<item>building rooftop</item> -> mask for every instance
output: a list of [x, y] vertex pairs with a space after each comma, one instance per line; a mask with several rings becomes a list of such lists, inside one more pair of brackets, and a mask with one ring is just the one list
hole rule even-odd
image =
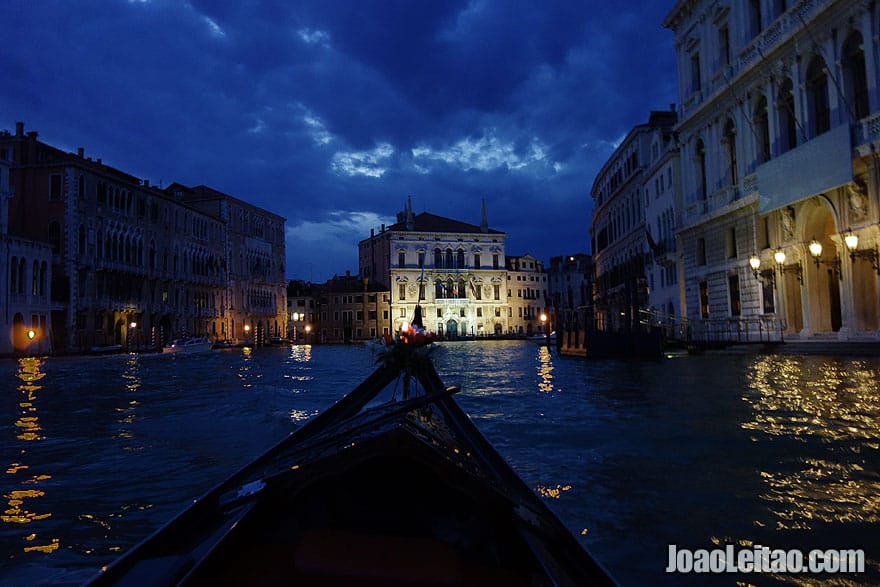
[[413, 227], [408, 231], [406, 219], [390, 226], [387, 230], [396, 231], [429, 232], [465, 233], [502, 235], [506, 233], [500, 231], [487, 228], [484, 230], [479, 226], [443, 217], [426, 212], [422, 212], [413, 216]]

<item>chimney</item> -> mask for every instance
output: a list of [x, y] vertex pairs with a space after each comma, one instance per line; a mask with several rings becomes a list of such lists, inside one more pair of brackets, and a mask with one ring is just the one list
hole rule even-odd
[[16, 122], [16, 136], [21, 138], [24, 134], [24, 122]]
[[35, 142], [38, 136], [38, 132], [36, 131], [28, 131], [27, 133], [27, 137]]
[[98, 165], [102, 165], [102, 158], [98, 158], [97, 157], [96, 162]]
[[78, 147], [77, 151], [77, 155], [80, 159], [84, 158], [84, 148], [82, 147]]
[[150, 182], [149, 179], [144, 179], [143, 181], [143, 185], [144, 187], [148, 187], [150, 186]]
[[380, 232], [383, 233], [385, 232], [385, 223], [381, 224]]
[[488, 233], [489, 231], [487, 216], [485, 199], [482, 200], [482, 205], [481, 222], [480, 229], [482, 233]]

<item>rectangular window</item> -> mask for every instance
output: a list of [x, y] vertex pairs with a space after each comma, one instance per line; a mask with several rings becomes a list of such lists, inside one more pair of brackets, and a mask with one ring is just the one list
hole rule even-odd
[[497, 254], [493, 254], [493, 269], [499, 269], [499, 255]]
[[701, 266], [706, 265], [706, 246], [704, 238], [698, 238], [696, 244], [696, 265]]
[[766, 314], [774, 314], [775, 312], [774, 288], [771, 279], [773, 272], [772, 268], [762, 271], [761, 287], [763, 296], [763, 312]]
[[477, 309], [477, 317], [482, 317], [483, 315], [482, 309], [483, 308], [479, 307]]
[[404, 284], [399, 284], [398, 289], [399, 289], [398, 294], [398, 299], [401, 300], [405, 300], [406, 298], [406, 285]]
[[736, 236], [736, 231], [735, 227], [730, 227], [727, 232], [727, 241], [726, 245], [727, 255], [729, 259], [734, 259], [738, 256]]
[[730, 66], [731, 60], [729, 34], [729, 27], [725, 26], [719, 29], [719, 58], [721, 66]]
[[691, 88], [692, 94], [701, 91], [701, 81], [700, 60], [699, 53], [694, 53], [691, 57]]
[[401, 268], [405, 267], [405, 252], [399, 252], [398, 257], [398, 266]]
[[474, 254], [474, 268], [476, 269], [480, 269], [481, 265], [481, 261], [480, 256], [479, 254]]
[[62, 176], [59, 174], [52, 174], [49, 178], [49, 201], [56, 201], [61, 200], [62, 196]]
[[500, 300], [500, 285], [494, 285], [493, 288], [493, 296], [494, 300]]
[[709, 309], [708, 288], [708, 283], [704, 281], [699, 283], [699, 293], [700, 313], [702, 319], [709, 319]]
[[728, 279], [730, 302], [730, 308], [731, 316], [741, 316], [741, 304], [739, 282], [739, 275], [730, 275]]
[[419, 252], [418, 255], [418, 266], [419, 268], [423, 268], [425, 264], [425, 252]]

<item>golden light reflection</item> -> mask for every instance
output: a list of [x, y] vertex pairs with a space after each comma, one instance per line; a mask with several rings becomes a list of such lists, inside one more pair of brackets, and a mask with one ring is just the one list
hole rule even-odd
[[[122, 404], [114, 409], [119, 418], [115, 421], [122, 426], [115, 433], [115, 438], [130, 440], [136, 438], [130, 427], [137, 420], [137, 410], [140, 406], [140, 402], [133, 397], [119, 396]], [[140, 356], [136, 354], [131, 354], [125, 363], [122, 375], [125, 385], [126, 392], [135, 393], [141, 389], [143, 383], [140, 371], [142, 366]], [[141, 450], [143, 447], [129, 445], [124, 447], [124, 451]]]
[[536, 486], [536, 492], [543, 497], [557, 499], [561, 497], [562, 492], [570, 490], [573, 486], [569, 485], [562, 485], [558, 484], [554, 487], [552, 487], [541, 485]]
[[319, 410], [313, 410], [310, 412], [294, 409], [289, 412], [289, 416], [291, 420], [295, 423], [300, 423], [304, 422], [308, 420], [319, 413]]
[[[0, 517], [0, 522], [22, 526], [33, 530], [31, 524], [52, 517], [52, 513], [35, 512], [34, 503], [46, 495], [37, 485], [51, 479], [51, 475], [37, 474], [24, 479], [17, 479], [20, 475], [28, 472], [29, 466], [21, 462], [12, 462], [7, 465], [5, 472], [12, 477], [13, 489], [3, 496], [7, 503]], [[18, 388], [22, 395], [19, 401], [20, 412], [14, 425], [19, 431], [16, 438], [23, 443], [18, 455], [28, 455], [28, 444], [44, 440], [37, 412], [38, 393], [43, 387], [38, 383], [47, 375], [42, 371], [43, 360], [33, 357], [18, 359], [19, 368], [15, 376], [22, 381]], [[35, 552], [50, 553], [60, 549], [60, 540], [54, 537], [46, 544], [35, 543], [38, 538], [38, 532], [30, 531], [21, 538], [26, 545], [22, 548], [25, 553]]]
[[312, 359], [312, 345], [292, 345], [290, 348], [290, 358], [297, 362], [310, 362]]
[[538, 346], [538, 364], [537, 371], [540, 378], [538, 385], [538, 391], [544, 393], [550, 393], [554, 391], [553, 374], [554, 367], [552, 361], [552, 357], [549, 346]]
[[770, 355], [756, 358], [747, 373], [748, 388], [742, 398], [751, 408], [751, 420], [741, 423], [742, 428], [754, 432], [754, 442], [796, 442], [803, 447], [792, 457], [759, 474], [766, 490], [760, 497], [768, 503], [773, 519], [769, 521], [754, 520], [756, 527], [770, 526], [779, 530], [808, 529], [815, 523], [880, 523], [880, 480], [874, 471], [866, 470], [863, 450], [877, 451], [880, 416], [880, 368], [864, 361], [831, 359], [820, 362], [803, 357]]

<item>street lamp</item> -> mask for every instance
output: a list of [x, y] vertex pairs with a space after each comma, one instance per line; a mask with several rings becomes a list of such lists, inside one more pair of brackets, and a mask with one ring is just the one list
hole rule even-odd
[[836, 255], [834, 259], [830, 260], [822, 260], [820, 259], [823, 249], [822, 245], [814, 236], [808, 246], [810, 254], [812, 255], [817, 268], [820, 266], [820, 263], [831, 265], [837, 273], [840, 280], [844, 279], [843, 278], [840, 268], [840, 260], [839, 255]]
[[137, 350], [137, 343], [136, 332], [137, 324], [135, 321], [131, 321], [129, 325], [129, 336], [128, 334], [129, 342], [129, 350], [131, 350], [131, 338], [134, 337], [135, 341], [135, 346]]
[[310, 344], [310, 336], [311, 330], [312, 328], [310, 324], [306, 324], [305, 326], [306, 338], [307, 336], [306, 342]]
[[857, 257], [864, 258], [872, 264], [872, 268], [880, 275], [880, 254], [876, 248], [858, 250], [859, 237], [849, 229], [844, 238], [846, 246], [850, 253], [851, 260], [854, 262]]
[[757, 254], [753, 253], [749, 259], [749, 264], [753, 272], [755, 278], [758, 279], [759, 273], [759, 269], [761, 261]]
[[248, 344], [249, 340], [249, 335], [251, 328], [249, 324], [245, 324], [243, 327], [245, 338], [245, 344]]

